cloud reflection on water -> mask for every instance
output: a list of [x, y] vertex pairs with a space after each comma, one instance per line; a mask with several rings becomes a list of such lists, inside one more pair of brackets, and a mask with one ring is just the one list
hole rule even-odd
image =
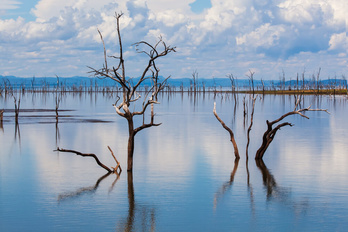
[[[269, 96], [256, 102], [254, 124], [251, 134], [251, 144], [249, 150], [250, 161], [248, 167], [245, 161], [245, 156], [242, 152], [246, 142], [246, 135], [243, 127], [242, 104], [237, 105], [236, 117], [233, 117], [233, 99], [208, 96], [191, 101], [188, 96], [173, 95], [170, 99], [161, 99], [162, 104], [157, 106], [157, 122], [162, 122], [162, 126], [143, 131], [135, 138], [135, 163], [133, 186], [133, 197], [129, 197], [129, 188], [125, 171], [121, 176], [114, 188], [110, 191], [114, 179], [106, 178], [99, 186], [92, 199], [81, 193], [78, 201], [69, 201], [69, 205], [81, 204], [87, 199], [91, 207], [98, 203], [100, 207], [109, 212], [108, 217], [119, 215], [111, 222], [118, 228], [125, 228], [133, 220], [140, 220], [140, 214], [146, 213], [145, 221], [149, 226], [155, 220], [156, 228], [175, 219], [183, 223], [187, 216], [184, 211], [193, 212], [195, 208], [201, 209], [197, 217], [210, 217], [204, 224], [209, 228], [210, 222], [223, 222], [229, 227], [229, 222], [220, 214], [228, 212], [234, 215], [236, 209], [258, 221], [263, 213], [272, 214], [264, 204], [265, 202], [278, 210], [284, 206], [285, 210], [296, 218], [306, 218], [305, 213], [316, 214], [315, 210], [323, 208], [323, 203], [316, 199], [324, 199], [328, 196], [336, 197], [348, 195], [346, 187], [348, 177], [345, 165], [348, 161], [346, 156], [347, 146], [344, 140], [346, 107], [331, 108], [332, 99], [323, 97], [319, 103], [323, 108], [330, 107], [331, 115], [309, 114], [310, 120], [293, 117], [288, 120], [296, 125], [292, 128], [285, 128], [279, 132], [266, 154], [263, 163], [253, 164], [253, 155], [260, 143], [265, 124], [265, 119], [275, 118], [288, 109], [292, 110], [293, 98]], [[80, 186], [92, 186], [91, 190], [95, 189], [94, 181], [104, 175], [104, 170], [97, 166], [94, 161], [71, 154], [58, 154], [53, 151], [57, 146], [94, 153], [106, 164], [115, 164], [107, 149], [108, 144], [113, 149], [122, 166], [126, 166], [126, 153], [127, 129], [122, 119], [118, 119], [111, 108], [112, 99], [98, 95], [92, 105], [88, 96], [77, 98], [68, 95], [61, 103], [61, 109], [76, 107], [76, 115], [89, 115], [98, 119], [115, 120], [111, 123], [78, 123], [20, 124], [21, 144], [14, 140], [16, 132], [13, 124], [4, 123], [4, 132], [0, 133], [0, 140], [2, 151], [0, 159], [2, 181], [1, 192], [13, 183], [23, 183], [14, 173], [14, 169], [25, 169], [31, 185], [36, 186], [39, 193], [38, 197], [51, 198], [56, 202], [58, 194], [62, 193], [87, 192]], [[218, 107], [221, 116], [235, 131], [237, 143], [241, 149], [241, 160], [235, 173], [233, 149], [227, 133], [221, 127], [214, 117], [212, 110], [214, 101], [219, 102]], [[44, 103], [38, 97], [35, 107], [49, 107], [54, 101], [53, 97], [48, 96]], [[232, 186], [231, 177], [233, 173], [233, 188], [220, 191], [215, 211], [213, 209], [215, 193], [223, 186]], [[33, 99], [22, 97], [22, 104], [30, 106]], [[330, 205], [330, 209], [345, 213], [347, 209], [340, 210]], [[131, 206], [127, 215], [124, 210], [126, 203]], [[308, 97], [305, 102], [305, 106], [314, 100]], [[56, 130], [59, 129], [60, 139], [56, 140]], [[338, 198], [343, 205], [347, 203], [344, 199]], [[169, 217], [171, 209], [174, 213], [173, 219]], [[116, 205], [109, 206], [110, 202]]]

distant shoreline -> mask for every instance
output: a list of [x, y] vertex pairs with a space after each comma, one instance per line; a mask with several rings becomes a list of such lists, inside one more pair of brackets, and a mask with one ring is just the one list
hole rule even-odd
[[[161, 91], [165, 92], [176, 93], [229, 93], [271, 95], [347, 95], [348, 85], [344, 76], [342, 79], [318, 79], [276, 80], [236, 79], [232, 80], [227, 78], [199, 79], [194, 80], [189, 78], [173, 79], [168, 79], [166, 88]], [[24, 78], [9, 76], [0, 76], [0, 95], [13, 92], [33, 92], [37, 93], [42, 92], [55, 92], [66, 93], [71, 92], [80, 93], [85, 92], [89, 93], [94, 92], [104, 92], [108, 93], [121, 91], [119, 86], [115, 81], [108, 79], [81, 77], [61, 78], [57, 77], [37, 78]], [[144, 92], [151, 88], [152, 83], [149, 79], [143, 82], [137, 92]], [[136, 83], [138, 78], [135, 78], [130, 81]], [[158, 78], [162, 80], [163, 76]]]

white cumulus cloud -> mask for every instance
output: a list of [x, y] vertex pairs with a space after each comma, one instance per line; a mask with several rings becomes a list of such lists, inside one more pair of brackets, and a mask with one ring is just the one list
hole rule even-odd
[[262, 47], [269, 48], [277, 44], [278, 44], [280, 36], [287, 30], [281, 25], [277, 25], [273, 26], [268, 23], [265, 23], [267, 24], [262, 25], [258, 28], [257, 28], [253, 31], [240, 37], [236, 38], [237, 45], [244, 45], [247, 47]]
[[[165, 0], [161, 1], [153, 0], [38, 0], [31, 12], [36, 19], [29, 21], [21, 17], [15, 17], [8, 19], [0, 19], [0, 40], [1, 44], [0, 67], [0, 74], [7, 73], [22, 76], [52, 76], [56, 74], [62, 76], [85, 75], [88, 70], [86, 66], [100, 67], [103, 61], [102, 46], [97, 28], [102, 32], [108, 51], [113, 55], [117, 54], [117, 35], [115, 29], [115, 12], [124, 13], [120, 23], [125, 53], [130, 54], [127, 64], [129, 75], [136, 76], [139, 69], [138, 60], [132, 43], [142, 40], [155, 41], [160, 35], [169, 44], [177, 47], [177, 53], [166, 57], [161, 70], [175, 77], [189, 76], [193, 69], [201, 70], [205, 78], [233, 72], [244, 76], [245, 71], [254, 68], [270, 77], [277, 77], [277, 73], [269, 74], [276, 69], [299, 68], [316, 66], [316, 57], [330, 56], [331, 63], [329, 69], [343, 72], [347, 68], [340, 65], [347, 50], [347, 17], [348, 5], [342, 0], [237, 0], [231, 1], [211, 0], [211, 7], [199, 13], [192, 12], [190, 5], [196, 0]], [[5, 0], [0, 9], [19, 6], [19, 1]], [[306, 54], [306, 60], [299, 60], [302, 55]], [[270, 68], [266, 68], [265, 62], [269, 63]], [[22, 67], [15, 66], [20, 63]], [[307, 57], [313, 55], [312, 59]]]
[[344, 31], [343, 33], [337, 34], [333, 34], [330, 39], [329, 43], [330, 47], [329, 50], [337, 50], [343, 52], [347, 52], [348, 50], [348, 38], [346, 33]]

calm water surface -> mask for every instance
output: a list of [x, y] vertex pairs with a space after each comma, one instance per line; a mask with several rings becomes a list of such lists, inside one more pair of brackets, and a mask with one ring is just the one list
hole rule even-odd
[[[294, 108], [294, 96], [267, 96], [257, 99], [249, 149], [250, 158], [248, 164], [245, 157], [246, 129], [250, 123], [251, 103], [249, 95], [238, 95], [237, 105], [231, 96], [221, 95], [190, 96], [186, 94], [163, 95], [160, 100], [161, 104], [156, 106], [157, 115], [156, 121], [164, 124], [140, 132], [136, 137], [133, 176], [123, 171], [119, 177], [113, 174], [105, 176], [105, 171], [95, 164], [94, 159], [53, 151], [58, 147], [97, 154], [103, 163], [114, 167], [114, 162], [106, 146], [113, 149], [122, 166], [126, 169], [127, 130], [124, 119], [116, 115], [112, 106], [115, 101], [115, 96], [99, 94], [69, 94], [61, 97], [59, 123], [55, 119], [55, 112], [46, 110], [55, 108], [55, 94], [26, 94], [21, 96], [21, 108], [27, 112], [20, 112], [19, 125], [15, 126], [13, 114], [13, 97], [0, 97], [0, 109], [5, 108], [3, 125], [0, 129], [0, 231], [348, 231], [348, 165], [347, 120], [348, 106], [346, 97], [306, 96], [302, 103], [302, 107], [327, 108], [331, 114], [320, 112], [308, 112], [309, 120], [298, 116], [290, 116], [287, 121], [293, 123], [294, 127], [286, 127], [280, 130], [264, 156], [264, 162], [255, 162], [253, 157], [261, 142], [262, 135], [266, 128], [266, 119], [273, 120]], [[217, 112], [227, 125], [233, 128], [241, 155], [239, 162], [234, 161], [233, 148], [228, 134], [221, 126], [212, 113], [214, 100], [217, 104]], [[249, 117], [243, 120], [243, 100], [244, 96]]]

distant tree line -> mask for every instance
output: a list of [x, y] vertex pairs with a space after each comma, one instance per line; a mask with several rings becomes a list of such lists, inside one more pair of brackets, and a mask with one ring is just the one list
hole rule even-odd
[[[230, 92], [234, 93], [243, 92], [241, 93], [250, 92], [262, 94], [273, 93], [292, 93], [296, 91], [303, 91], [304, 93], [331, 94], [347, 94], [348, 84], [345, 75], [337, 77], [322, 79], [320, 76], [320, 70], [315, 74], [305, 77], [305, 73], [295, 75], [294, 77], [287, 79], [284, 72], [279, 76], [279, 80], [264, 80], [255, 78], [255, 72], [250, 71], [246, 77], [238, 78], [232, 74], [228, 74], [225, 78], [199, 78], [197, 70], [193, 71], [192, 78], [168, 79], [164, 92], [185, 92], [194, 93], [217, 92]], [[118, 83], [103, 79], [83, 77], [65, 78], [17, 78], [0, 76], [0, 94], [16, 92], [55, 92], [58, 88], [60, 92], [118, 92], [123, 87]], [[148, 91], [152, 84], [148, 79], [140, 84], [138, 91]], [[132, 78], [136, 82], [137, 78]]]

